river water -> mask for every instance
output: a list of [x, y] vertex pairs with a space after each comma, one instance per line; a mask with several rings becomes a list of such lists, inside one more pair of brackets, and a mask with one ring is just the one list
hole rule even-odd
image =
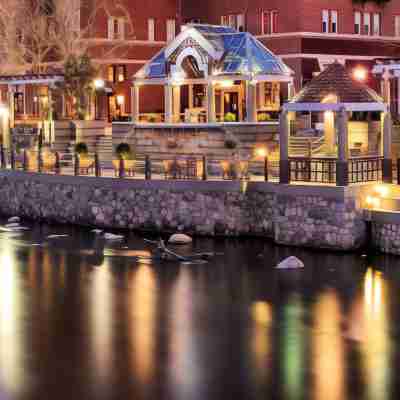
[[[153, 246], [144, 242], [141, 236], [127, 235], [122, 242], [106, 242], [87, 229], [22, 223], [31, 229], [20, 233], [0, 232], [0, 399], [72, 399], [76, 400], [127, 399], [142, 400], [299, 399], [398, 399], [400, 395], [400, 379], [397, 369], [400, 359], [400, 259], [392, 257], [315, 252], [275, 246], [265, 240], [199, 239], [193, 245], [177, 249], [183, 253], [198, 251], [217, 252], [216, 257], [204, 264], [159, 263], [148, 257]], [[307, 267], [301, 271], [281, 271], [273, 267], [290, 254], [301, 258]], [[67, 235], [49, 238], [52, 234]]]

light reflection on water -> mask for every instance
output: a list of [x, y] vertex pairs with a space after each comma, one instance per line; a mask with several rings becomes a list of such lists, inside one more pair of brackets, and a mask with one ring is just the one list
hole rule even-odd
[[[384, 399], [397, 398], [396, 354], [400, 343], [396, 333], [400, 303], [395, 301], [400, 287], [400, 277], [394, 272], [398, 260], [379, 257], [366, 264], [356, 255], [326, 254], [274, 247], [262, 241], [195, 241], [195, 251], [218, 251], [226, 255], [202, 265], [161, 264], [147, 259], [145, 264], [133, 258], [137, 255], [149, 255], [150, 248], [139, 238], [132, 238], [106, 249], [88, 233], [77, 230], [75, 235], [54, 245], [30, 247], [28, 243], [44, 241], [43, 234], [34, 230], [17, 240], [0, 234], [0, 399], [12, 398], [103, 399], [135, 398], [140, 399], [261, 399], [268, 398], [293, 400]], [[273, 268], [288, 253], [297, 255], [305, 261], [306, 267], [303, 272], [277, 271]], [[339, 265], [334, 268], [323, 268], [327, 264]]]

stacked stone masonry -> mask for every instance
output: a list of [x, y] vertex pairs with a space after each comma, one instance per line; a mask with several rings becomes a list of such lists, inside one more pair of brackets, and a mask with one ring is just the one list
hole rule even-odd
[[0, 212], [7, 215], [18, 215], [41, 220], [101, 227], [160, 232], [171, 232], [182, 231], [193, 235], [251, 236], [259, 236], [273, 239], [280, 244], [340, 250], [353, 250], [363, 245], [366, 234], [366, 225], [356, 199], [347, 193], [345, 188], [314, 188], [280, 185], [271, 183], [148, 181], [117, 180], [106, 178], [56, 176], [4, 171], [0, 173]]

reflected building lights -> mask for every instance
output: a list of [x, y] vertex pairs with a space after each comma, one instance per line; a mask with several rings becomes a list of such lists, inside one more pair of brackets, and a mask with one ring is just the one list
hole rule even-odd
[[337, 294], [334, 290], [328, 290], [321, 295], [316, 305], [315, 312], [315, 328], [312, 341], [313, 345], [313, 358], [315, 374], [315, 394], [314, 398], [320, 400], [342, 400], [346, 398], [345, 393], [345, 372], [344, 363], [345, 359], [344, 346], [344, 340], [341, 330], [341, 313], [339, 301]]
[[91, 333], [93, 337], [93, 345], [94, 365], [99, 381], [107, 379], [111, 375], [112, 361], [113, 320], [113, 302], [112, 279], [110, 271], [110, 267], [107, 259], [101, 268], [97, 269], [93, 275], [90, 305], [90, 319]]
[[388, 330], [388, 320], [385, 290], [385, 281], [382, 272], [370, 268], [366, 271], [364, 286], [364, 309], [365, 331], [365, 339], [362, 344], [362, 350], [364, 362], [365, 375], [367, 378], [367, 398], [372, 400], [379, 398], [389, 398], [390, 390], [390, 340]]
[[300, 296], [294, 293], [290, 298], [283, 311], [284, 325], [283, 351], [284, 353], [284, 377], [286, 398], [290, 400], [295, 400], [303, 398], [304, 383], [303, 378], [304, 367], [305, 335], [302, 319], [303, 315], [303, 309]]
[[20, 315], [21, 307], [18, 286], [18, 278], [16, 269], [9, 249], [3, 246], [1, 250], [0, 267], [0, 358], [2, 367], [0, 371], [1, 381], [5, 384], [7, 388], [13, 392], [20, 390], [24, 382], [22, 361], [23, 350], [21, 338], [20, 323]]
[[149, 384], [153, 375], [155, 364], [155, 341], [157, 291], [154, 272], [149, 265], [141, 264], [135, 273], [130, 292], [130, 308], [135, 316], [135, 319], [130, 319], [131, 323], [130, 330], [133, 341], [132, 351], [133, 363], [135, 367], [136, 373], [142, 384]]
[[252, 339], [251, 346], [254, 363], [254, 369], [257, 381], [264, 382], [267, 378], [269, 370], [268, 365], [268, 361], [270, 353], [270, 330], [272, 319], [272, 311], [270, 303], [260, 301], [253, 304], [251, 308], [251, 313], [253, 322], [252, 327]]

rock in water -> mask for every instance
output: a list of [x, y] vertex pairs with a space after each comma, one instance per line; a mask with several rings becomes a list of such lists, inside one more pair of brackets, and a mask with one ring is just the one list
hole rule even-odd
[[105, 233], [104, 236], [105, 239], [108, 240], [123, 240], [124, 238], [124, 236], [120, 235], [113, 234], [111, 233]]
[[97, 229], [93, 229], [91, 232], [97, 235], [99, 235], [99, 234], [103, 233], [103, 230]]
[[174, 234], [169, 238], [168, 243], [173, 244], [187, 244], [192, 242], [192, 238], [190, 236], [183, 234]]
[[10, 223], [20, 222], [20, 217], [16, 216], [9, 218], [8, 221]]
[[291, 256], [279, 263], [276, 268], [279, 269], [299, 269], [304, 268], [304, 263], [296, 257], [292, 256]]
[[11, 223], [4, 226], [9, 229], [18, 228], [20, 226], [19, 223]]

